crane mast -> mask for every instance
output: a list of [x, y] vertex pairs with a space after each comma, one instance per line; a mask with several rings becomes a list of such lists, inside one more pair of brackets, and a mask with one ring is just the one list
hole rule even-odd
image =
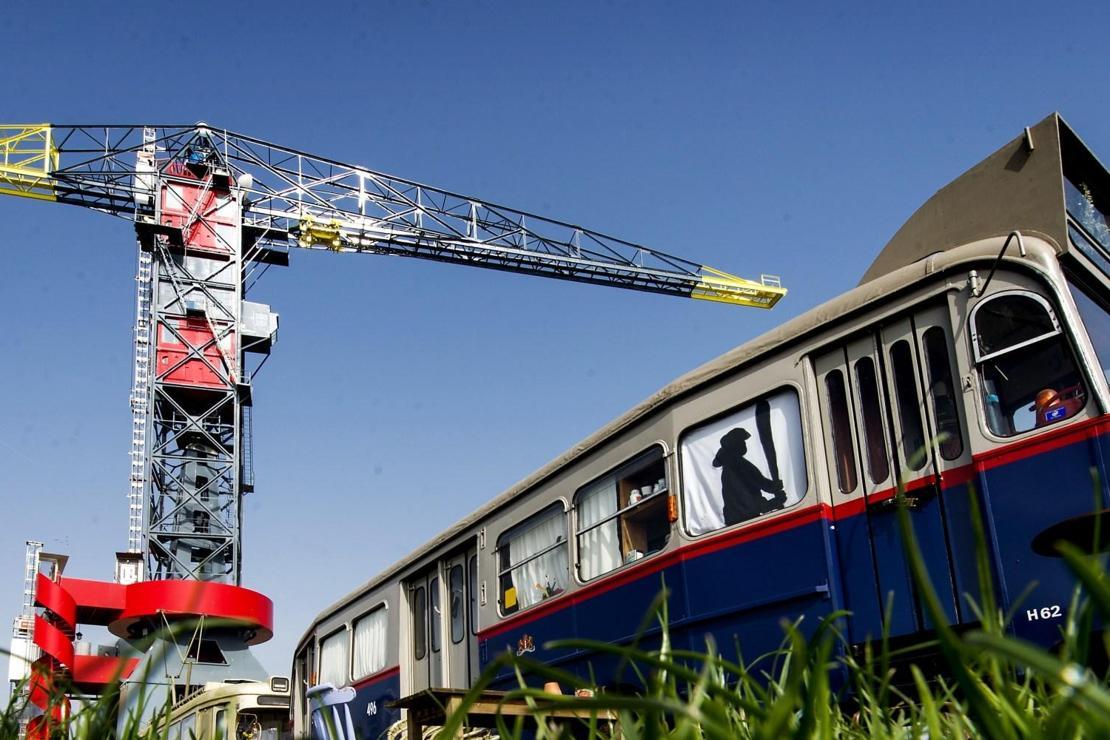
[[759, 308], [771, 308], [786, 292], [773, 275], [748, 280], [656, 250], [580, 227], [202, 124], [173, 126], [32, 124], [0, 126], [0, 193], [81, 206], [130, 220], [137, 231], [138, 257], [134, 350], [128, 550], [134, 568], [117, 572], [120, 582], [189, 579], [240, 584], [242, 496], [253, 489], [250, 430], [252, 376], [276, 339], [278, 318], [268, 306], [244, 300], [247, 288], [269, 265], [287, 265], [291, 248], [403, 256]]

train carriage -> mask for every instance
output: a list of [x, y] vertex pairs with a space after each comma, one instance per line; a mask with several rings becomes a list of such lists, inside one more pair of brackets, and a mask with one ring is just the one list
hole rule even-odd
[[783, 617], [811, 627], [832, 611], [847, 609], [849, 642], [861, 644], [887, 629], [894, 639], [915, 640], [933, 629], [909, 572], [897, 523], [896, 491], [900, 485], [928, 570], [950, 625], [973, 626], [979, 591], [971, 508], [982, 511], [997, 599], [1015, 614], [1012, 631], [1045, 647], [1057, 643], [1074, 585], [1053, 545], [1059, 538], [1083, 543], [1095, 512], [1109, 503], [1104, 463], [1110, 438], [1108, 375], [1110, 364], [1110, 175], [1061, 119], [1053, 114], [938, 192], [912, 216], [876, 259], [858, 287], [682, 377], [320, 614], [301, 639], [294, 658], [293, 705], [297, 730], [309, 728], [308, 688], [323, 684], [353, 688], [347, 708], [362, 737], [377, 737], [399, 718], [388, 702], [428, 687], [467, 687], [496, 655], [508, 649], [614, 685], [622, 680], [600, 655], [543, 647], [551, 639], [580, 637], [619, 643], [633, 638], [652, 599], [666, 583], [672, 639], [677, 646], [702, 649], [709, 634], [728, 652], [731, 645], [754, 657], [779, 645]]

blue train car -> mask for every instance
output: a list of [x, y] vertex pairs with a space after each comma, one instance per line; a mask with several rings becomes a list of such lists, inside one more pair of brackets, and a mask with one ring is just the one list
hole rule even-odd
[[982, 512], [996, 598], [1015, 613], [1013, 632], [1047, 647], [1058, 642], [1074, 585], [1053, 545], [1062, 539], [1085, 545], [1093, 515], [1110, 504], [1105, 467], [1110, 405], [1110, 175], [1057, 115], [1030, 128], [940, 191], [914, 214], [878, 256], [858, 287], [680, 378], [322, 613], [304, 633], [294, 658], [294, 714], [299, 731], [310, 726], [306, 691], [330, 683], [363, 737], [378, 737], [401, 719], [388, 702], [430, 687], [468, 687], [497, 655], [508, 649], [615, 686], [627, 681], [599, 654], [544, 647], [552, 639], [580, 637], [617, 643], [633, 640], [652, 600], [666, 584], [672, 640], [679, 646], [702, 650], [709, 635], [724, 652], [750, 659], [780, 645], [784, 617], [813, 628], [824, 615], [846, 609], [849, 640], [860, 645], [887, 630], [894, 639], [916, 640], [933, 630], [904, 555], [895, 499], [900, 488], [948, 623], [974, 626], [979, 593], [972, 508]]

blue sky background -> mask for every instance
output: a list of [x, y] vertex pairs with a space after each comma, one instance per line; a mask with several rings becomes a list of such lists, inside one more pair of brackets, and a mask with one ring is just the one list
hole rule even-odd
[[[251, 296], [281, 312], [280, 344], [255, 384], [256, 490], [245, 502], [245, 584], [274, 598], [277, 637], [258, 651], [272, 672], [287, 673], [293, 644], [316, 612], [683, 372], [853, 286], [886, 240], [933, 191], [1055, 109], [1106, 159], [1110, 156], [1110, 100], [1105, 91], [1110, 4], [1081, 2], [1062, 12], [1045, 3], [590, 3], [53, 3], [6, 0], [6, 59], [0, 69], [0, 119], [13, 122], [177, 123], [201, 120], [291, 146], [594, 228], [746, 276], [779, 273], [791, 294], [771, 312], [405, 260], [295, 252], [287, 270], [272, 270]], [[23, 541], [34, 537], [71, 556], [69, 575], [110, 579], [114, 552], [125, 547], [135, 242], [128, 224], [86, 210], [0, 198], [0, 497], [0, 646], [20, 605]]]

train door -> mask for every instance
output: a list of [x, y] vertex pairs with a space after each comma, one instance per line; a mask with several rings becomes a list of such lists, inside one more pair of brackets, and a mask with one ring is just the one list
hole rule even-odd
[[[943, 504], [938, 495], [941, 465], [959, 465], [967, 454], [960, 442], [958, 455], [955, 442], [933, 443], [936, 427], [943, 426], [945, 432], [960, 431], [960, 418], [952, 384], [951, 342], [946, 311], [935, 308], [899, 319], [847, 342], [814, 360], [824, 425], [830, 477], [834, 487], [833, 504], [847, 608], [853, 611], [852, 637], [855, 641], [878, 636], [891, 593], [888, 629], [892, 635], [910, 634], [929, 627], [912, 579], [898, 522], [895, 494], [900, 480], [906, 483], [906, 503], [931, 576], [950, 622], [956, 618], [956, 598]], [[945, 456], [936, 454], [944, 444]]]
[[472, 579], [468, 576], [470, 564], [475, 554], [473, 549], [443, 560], [442, 569], [446, 581], [447, 611], [447, 624], [445, 645], [448, 685], [452, 688], [468, 688], [474, 677], [471, 673], [476, 651], [476, 641], [471, 637], [476, 633], [472, 622], [473, 614]]
[[[963, 528], [969, 524], [966, 519], [952, 523], [946, 507], [945, 472], [949, 472], [949, 483], [955, 483], [958, 472], [970, 465], [970, 452], [966, 449], [963, 419], [956, 387], [949, 313], [945, 305], [936, 305], [881, 326], [886, 382], [888, 388], [896, 462], [905, 490], [905, 502], [928, 574], [949, 624], [958, 621], [959, 595], [952, 543], [952, 526]], [[919, 605], [918, 628], [927, 628], [932, 624]], [[890, 526], [898, 527], [895, 519]]]
[[441, 589], [438, 567], [430, 569], [423, 574], [408, 582], [408, 593], [410, 606], [412, 662], [413, 668], [411, 693], [430, 688], [437, 688], [443, 685], [442, 667], [443, 663]]

